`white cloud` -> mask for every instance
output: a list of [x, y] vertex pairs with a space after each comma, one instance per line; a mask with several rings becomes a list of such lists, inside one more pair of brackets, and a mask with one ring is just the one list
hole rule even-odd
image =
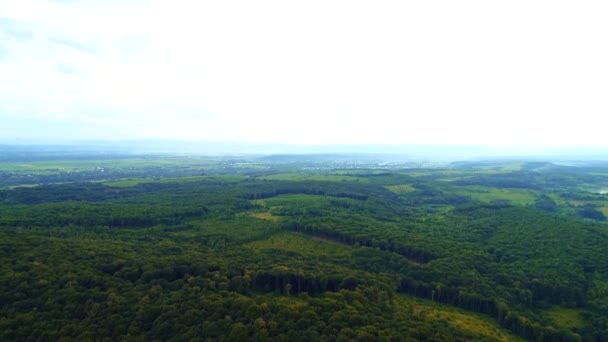
[[460, 1], [404, 2], [320, 1], [304, 2], [266, 1], [91, 1], [57, 2], [22, 0], [0, 3], [0, 88], [0, 118], [9, 124], [17, 116], [39, 120], [41, 126], [1, 133], [24, 137], [42, 131], [46, 121], [69, 122], [70, 127], [99, 126], [97, 138], [137, 138], [150, 137], [302, 143], [479, 143], [606, 144], [602, 138], [608, 111], [607, 93], [608, 23], [604, 20], [608, 7], [602, 0], [579, 3], [560, 1]]

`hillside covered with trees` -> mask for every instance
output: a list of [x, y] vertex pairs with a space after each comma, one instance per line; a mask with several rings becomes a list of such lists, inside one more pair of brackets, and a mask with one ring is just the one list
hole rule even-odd
[[451, 163], [432, 168], [421, 165], [383, 165], [370, 161], [356, 164], [324, 158], [195, 158], [160, 156], [85, 159], [80, 157], [61, 161], [7, 160], [0, 168], [0, 340], [180, 340], [221, 341], [264, 340], [305, 341], [411, 341], [415, 340], [496, 341], [604, 341], [608, 339], [608, 229], [604, 219], [608, 211], [608, 167], [603, 164], [566, 166], [548, 163], [506, 162]]

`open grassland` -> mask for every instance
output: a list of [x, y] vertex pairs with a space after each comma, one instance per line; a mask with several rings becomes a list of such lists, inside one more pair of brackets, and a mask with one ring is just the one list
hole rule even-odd
[[582, 310], [578, 309], [570, 308], [559, 307], [555, 307], [550, 309], [544, 310], [544, 314], [551, 318], [560, 328], [564, 328], [569, 329], [575, 328], [579, 329], [585, 326], [584, 321], [582, 317]]
[[401, 194], [408, 193], [416, 191], [416, 190], [412, 185], [406, 184], [399, 184], [397, 185], [388, 185], [384, 187], [388, 189], [388, 190], [396, 194]]
[[258, 177], [258, 179], [267, 180], [299, 181], [328, 181], [337, 182], [346, 181], [363, 182], [367, 182], [369, 181], [365, 178], [348, 175], [334, 174], [322, 174], [300, 173], [279, 173], [270, 175]]
[[216, 181], [228, 183], [237, 183], [244, 180], [248, 178], [247, 176], [235, 175], [218, 175], [214, 176], [193, 176], [170, 178], [166, 178], [152, 179], [144, 178], [128, 179], [112, 181], [104, 181], [103, 184], [108, 186], [115, 187], [130, 187], [146, 183], [175, 183], [186, 182], [205, 181], [203, 180], [212, 181]]
[[248, 216], [238, 215], [231, 220], [227, 220], [219, 218], [209, 219], [191, 219], [186, 222], [196, 228], [193, 230], [187, 230], [175, 233], [178, 235], [186, 237], [193, 237], [200, 236], [229, 241], [240, 242], [258, 239], [262, 239], [277, 231], [277, 226], [272, 222]]
[[459, 176], [464, 174], [463, 171], [457, 170], [411, 170], [413, 171], [408, 171], [402, 172], [400, 173], [408, 176], [417, 177], [440, 176], [448, 176], [450, 177], [455, 176]]
[[[437, 303], [427, 300], [422, 300], [405, 295], [397, 295], [392, 306], [395, 311], [395, 321], [396, 328], [411, 337], [405, 340], [416, 340], [414, 336], [432, 336], [431, 340], [452, 340], [456, 337], [437, 334], [442, 331], [446, 331], [458, 332], [458, 341], [488, 341], [507, 342], [524, 340], [499, 327], [496, 322], [480, 315]], [[292, 313], [299, 312], [306, 312], [314, 317], [315, 308], [306, 300], [307, 296], [287, 296], [275, 294], [265, 294], [258, 297], [268, 302], [272, 302], [287, 308], [286, 312]], [[338, 307], [352, 294], [339, 292], [333, 293], [329, 292], [318, 298], [316, 302], [333, 305]], [[377, 328], [370, 325], [359, 330], [359, 332], [372, 332]], [[343, 331], [350, 331], [352, 339], [356, 340], [357, 332], [345, 326]], [[351, 310], [358, 305], [354, 302], [352, 306], [348, 305], [346, 310]], [[357, 314], [356, 319], [362, 319]], [[275, 322], [269, 322], [271, 326]], [[336, 319], [341, 316], [335, 315]]]
[[470, 336], [470, 341], [523, 341], [523, 339], [515, 336], [505, 329], [500, 327], [495, 321], [484, 316], [466, 311], [446, 305], [436, 303], [429, 300], [422, 299], [405, 295], [398, 295], [395, 302], [397, 310], [396, 315], [404, 320], [410, 319], [412, 317], [419, 317], [437, 324], [444, 325], [448, 325], [452, 328], [461, 331]]
[[274, 222], [279, 222], [281, 218], [282, 217], [276, 216], [275, 216], [270, 212], [257, 212], [255, 213], [251, 213], [250, 216], [253, 217], [260, 219], [269, 221]]
[[490, 173], [503, 173], [508, 172], [519, 171], [521, 170], [524, 163], [522, 162], [514, 162], [510, 163], [503, 163], [489, 164], [486, 166], [481, 166], [476, 170], [490, 171]]
[[554, 192], [549, 192], [551, 193], [547, 193], [548, 198], [549, 197], [559, 205], [562, 205], [567, 203], [567, 201], [562, 198], [559, 194]]
[[258, 250], [271, 249], [275, 249], [292, 252], [308, 256], [347, 256], [351, 254], [353, 248], [349, 246], [335, 242], [310, 236], [305, 234], [294, 232], [283, 232], [271, 235], [268, 239], [255, 241], [245, 244], [244, 247]]
[[482, 175], [505, 174], [512, 172], [508, 169], [496, 168], [490, 168], [486, 169], [465, 170], [455, 169], [440, 169], [418, 170], [414, 169], [410, 171], [401, 172], [402, 174], [415, 177], [432, 177], [439, 180], [454, 180], [468, 178], [477, 175]]
[[276, 207], [287, 206], [285, 205], [294, 206], [300, 206], [320, 205], [327, 204], [331, 198], [326, 196], [319, 195], [297, 194], [286, 194], [284, 195], [279, 195], [274, 197], [258, 200], [252, 200], [253, 203], [256, 203], [269, 208]]
[[490, 202], [500, 200], [507, 200], [514, 204], [523, 205], [527, 205], [532, 203], [537, 199], [537, 194], [535, 191], [524, 189], [490, 188], [492, 187], [474, 186], [463, 186], [455, 188], [456, 192], [461, 195], [468, 196], [476, 200], [489, 203]]
[[331, 172], [331, 174], [336, 175], [346, 175], [350, 176], [363, 175], [370, 175], [383, 174], [387, 172], [385, 170], [369, 169], [349, 169], [347, 170], [335, 170]]
[[602, 211], [604, 214], [608, 216], [608, 201], [598, 200], [586, 200], [570, 199], [566, 199], [562, 198], [559, 194], [555, 193], [548, 193], [548, 196], [555, 201], [557, 205], [564, 206], [568, 206], [581, 207], [587, 204], [590, 204], [598, 206], [598, 210]]
[[9, 162], [0, 164], [0, 171], [19, 173], [46, 174], [51, 174], [59, 172], [79, 171], [90, 170], [96, 168], [137, 168], [167, 166], [178, 166], [186, 164], [199, 166], [212, 165], [217, 164], [217, 160], [210, 159], [190, 158], [168, 157], [164, 158], [160, 157], [158, 158], [139, 158], [117, 159], [95, 159], [63, 160], [41, 161], [19, 162]]
[[25, 188], [31, 188], [39, 186], [39, 184], [19, 184], [21, 185], [16, 185], [7, 187], [8, 189]]

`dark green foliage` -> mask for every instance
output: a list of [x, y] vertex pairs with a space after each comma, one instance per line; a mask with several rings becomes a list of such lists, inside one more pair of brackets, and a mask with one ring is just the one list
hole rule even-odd
[[579, 215], [584, 218], [596, 220], [605, 220], [606, 218], [604, 214], [600, 211], [595, 208], [591, 205], [586, 205], [577, 211], [578, 215]]
[[507, 188], [539, 189], [539, 181], [534, 173], [513, 172], [514, 173], [488, 175], [478, 175], [462, 180], [455, 181], [455, 184], [460, 185], [480, 185], [492, 187]]
[[535, 205], [538, 208], [546, 211], [553, 212], [557, 211], [559, 209], [558, 206], [555, 201], [548, 196], [544, 194], [543, 194], [536, 200]]
[[[577, 193], [568, 199], [595, 201], [576, 209], [554, 202], [549, 192], [567, 193], [568, 182], [559, 183], [558, 179], [571, 179], [578, 174], [554, 175], [518, 171], [496, 174], [473, 173], [449, 182], [441, 181], [445, 174], [425, 169], [426, 175], [416, 177], [403, 172], [353, 172], [362, 181], [269, 181], [255, 176], [263, 173], [258, 170], [238, 179], [206, 178], [180, 182], [178, 178], [164, 182], [151, 181], [119, 188], [97, 183], [67, 183], [0, 191], [0, 340], [120, 340], [294, 340], [471, 340], [477, 338], [453, 325], [411, 313], [405, 320], [394, 299], [404, 293], [480, 313], [527, 340], [551, 341], [602, 340], [607, 339], [608, 291], [608, 231], [603, 223], [580, 219], [574, 214], [600, 221], [602, 195]], [[458, 194], [458, 186], [471, 185], [535, 189], [536, 202], [528, 206], [515, 206], [502, 199], [484, 204]], [[583, 310], [586, 326], [575, 329], [558, 326], [542, 310], [559, 306]], [[340, 253], [311, 253], [298, 246], [258, 244], [280, 234], [304, 236], [310, 244], [339, 249]], [[396, 195], [384, 186], [410, 183], [413, 189]]]

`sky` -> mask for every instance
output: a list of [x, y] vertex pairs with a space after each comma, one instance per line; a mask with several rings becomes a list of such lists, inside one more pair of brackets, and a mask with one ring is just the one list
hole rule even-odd
[[314, 145], [341, 144], [447, 144], [581, 146], [608, 146], [608, 1], [468, 1], [319, 1], [79, 0], [48, 1], [36, 0], [0, 0], [0, 140], [55, 141], [162, 139]]

